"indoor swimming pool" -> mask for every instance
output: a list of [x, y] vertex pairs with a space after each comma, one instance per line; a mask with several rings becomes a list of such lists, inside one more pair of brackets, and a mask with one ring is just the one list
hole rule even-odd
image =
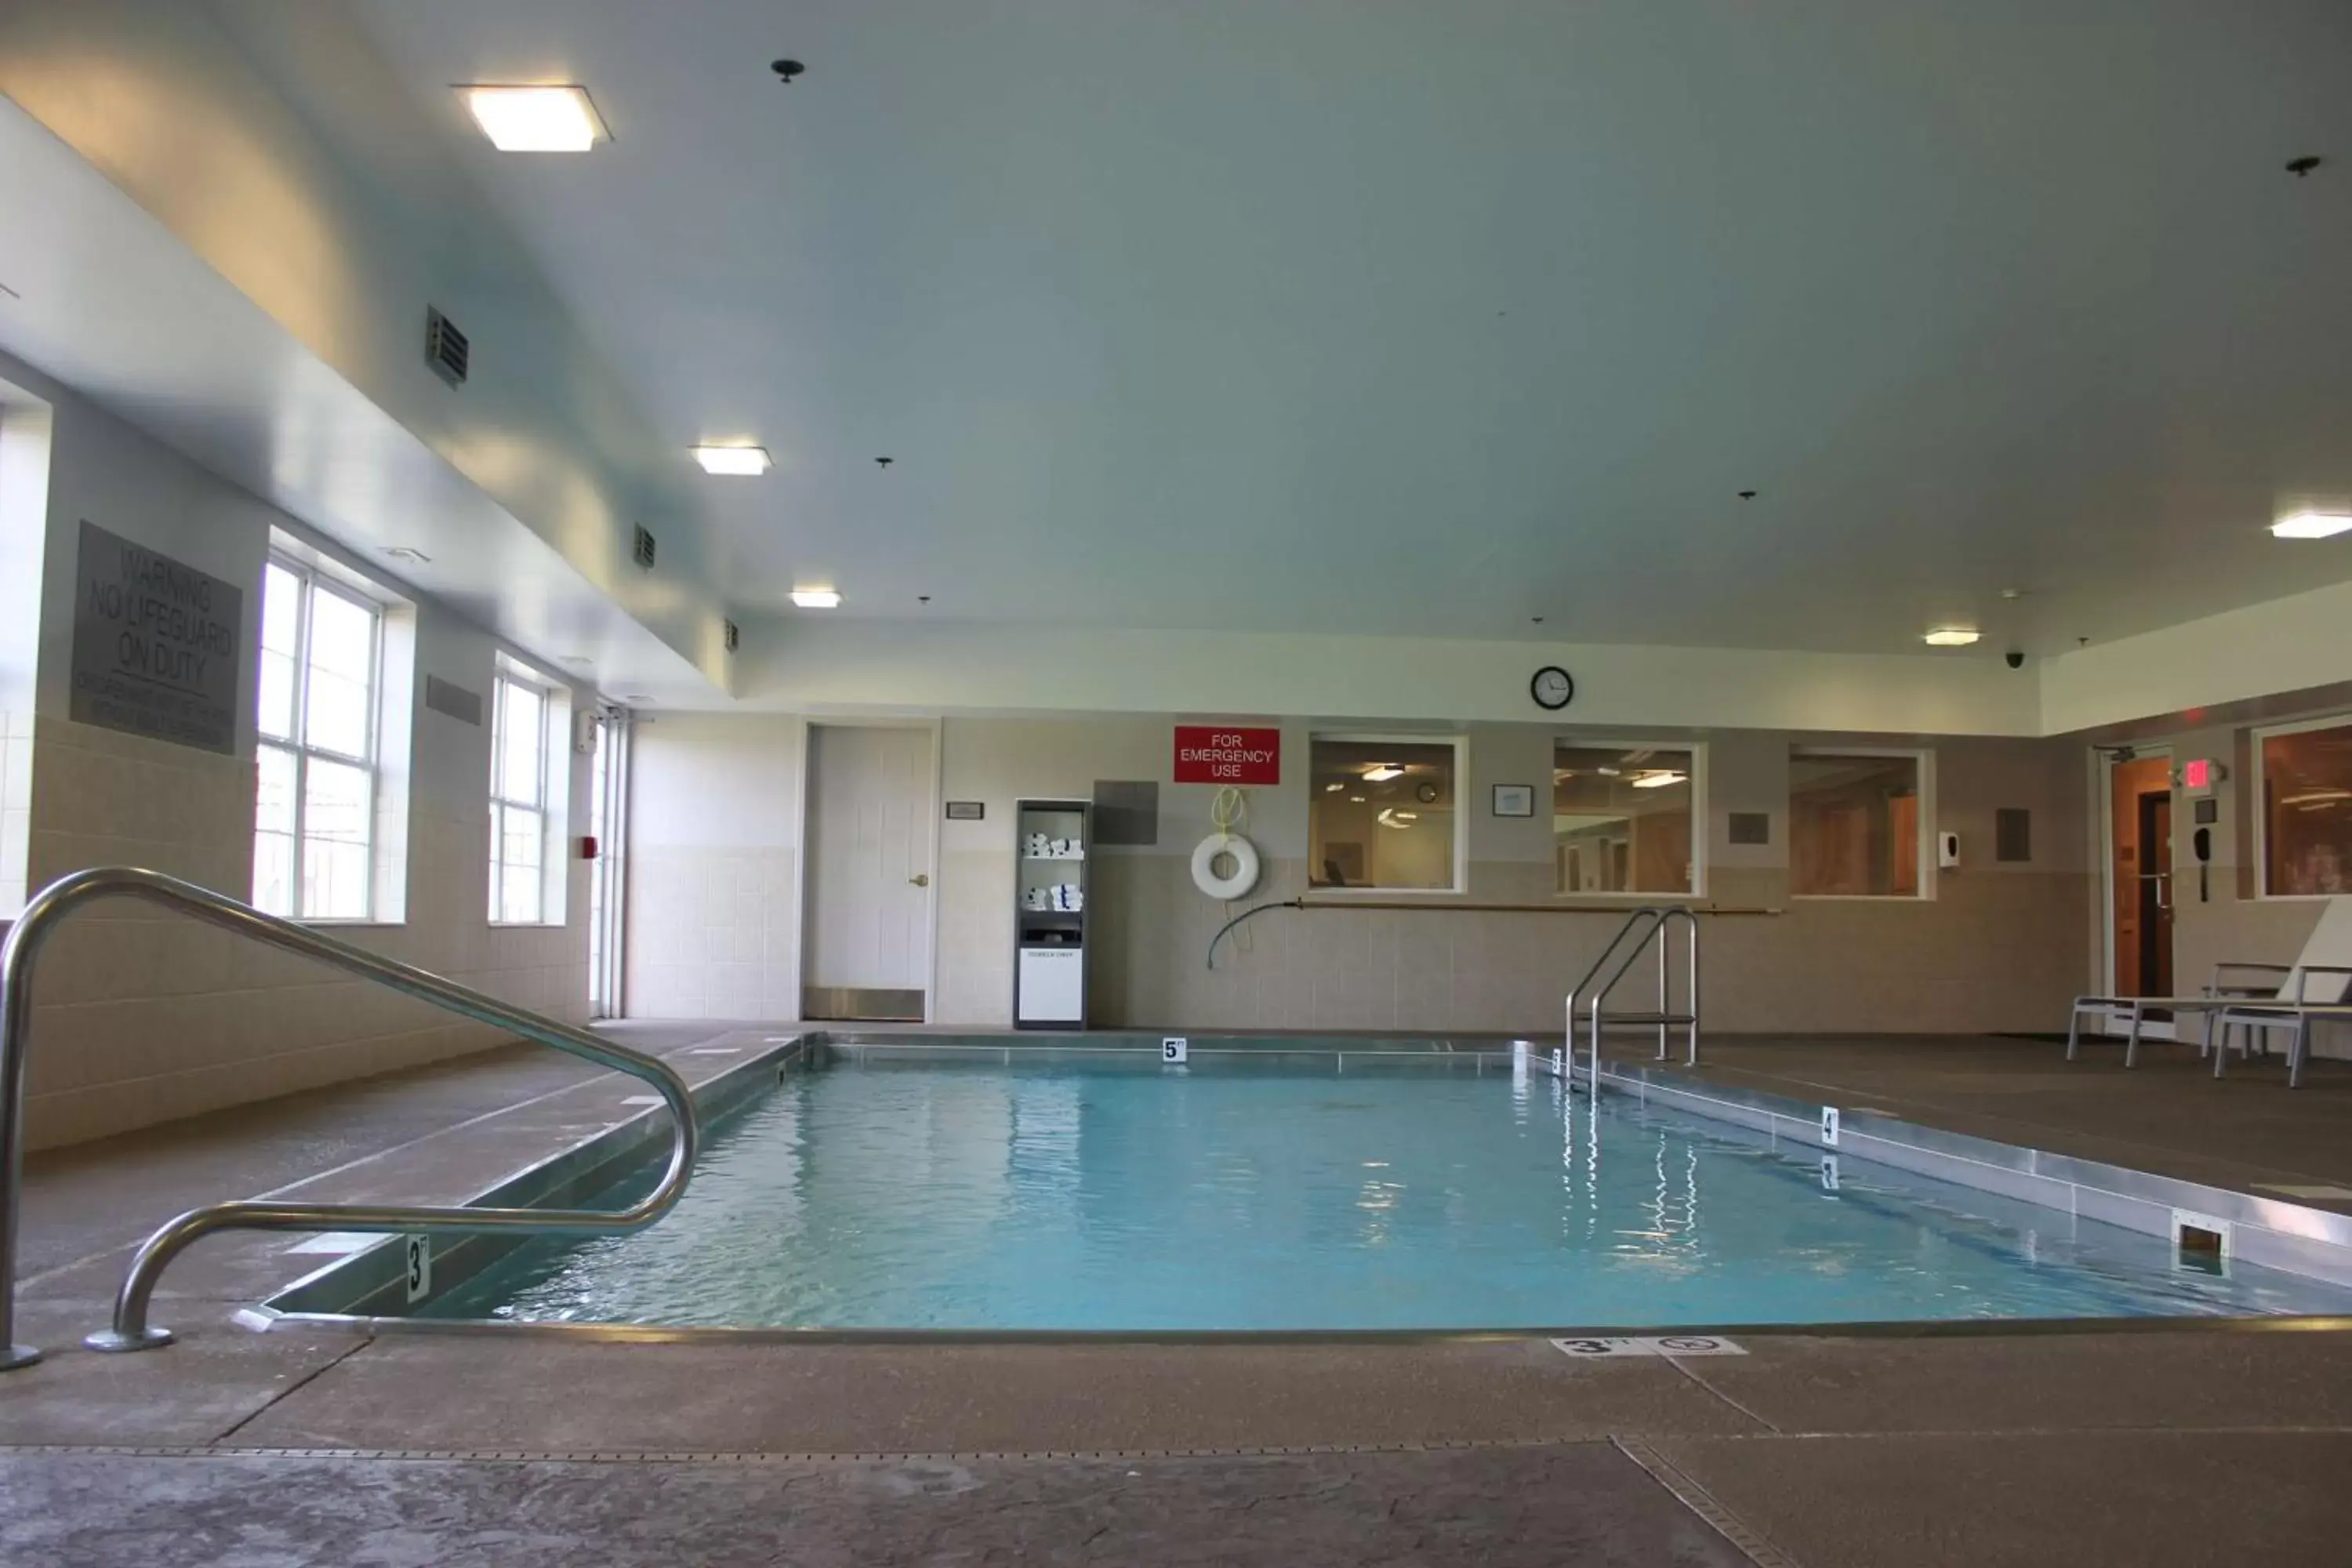
[[[688, 1193], [669, 1217], [632, 1236], [527, 1243], [421, 1308], [431, 1318], [751, 1328], [1097, 1331], [1460, 1330], [2194, 1316], [2345, 1311], [2352, 1290], [2248, 1264], [2187, 1262], [2168, 1239], [1850, 1158], [1834, 1166], [1814, 1150], [1612, 1092], [1594, 1104], [1546, 1075], [1290, 1058], [1282, 1064], [997, 1058], [969, 1062], [850, 1060], [793, 1073], [715, 1125]], [[650, 1169], [615, 1184], [599, 1203], [618, 1205], [651, 1184]]]

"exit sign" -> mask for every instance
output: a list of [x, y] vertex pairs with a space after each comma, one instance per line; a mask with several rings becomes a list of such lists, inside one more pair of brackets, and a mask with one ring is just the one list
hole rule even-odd
[[1233, 785], [1274, 785], [1279, 783], [1280, 731], [1276, 728], [1179, 725], [1174, 730], [1174, 783], [1205, 783]]
[[2183, 763], [2180, 772], [2180, 784], [2184, 792], [2192, 795], [2208, 795], [2226, 774], [2221, 763], [2210, 759], [2192, 759]]

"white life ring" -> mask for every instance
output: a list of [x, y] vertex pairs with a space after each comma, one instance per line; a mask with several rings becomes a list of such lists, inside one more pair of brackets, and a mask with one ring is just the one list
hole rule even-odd
[[[1224, 901], [1246, 895], [1257, 882], [1261, 868], [1260, 858], [1253, 843], [1244, 837], [1217, 833], [1202, 839], [1192, 856], [1192, 874], [1197, 888], [1206, 895]], [[1234, 872], [1222, 878], [1215, 874], [1215, 863], [1221, 856], [1230, 857], [1234, 864]]]

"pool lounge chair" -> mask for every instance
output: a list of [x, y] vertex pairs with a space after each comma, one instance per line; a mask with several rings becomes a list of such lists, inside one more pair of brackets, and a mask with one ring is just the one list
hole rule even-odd
[[2315, 1021], [2336, 1019], [2352, 1023], [2352, 898], [2332, 898], [2297, 961], [2292, 965], [2228, 962], [2215, 965], [2213, 982], [2197, 997], [2078, 996], [2070, 1017], [2067, 1059], [2078, 1059], [2082, 1022], [2085, 1013], [2128, 1016], [2124, 1065], [2134, 1067], [2147, 1015], [2150, 1010], [2203, 1014], [2205, 1021], [2202, 1053], [2212, 1056], [2214, 1077], [2223, 1077], [2233, 1036], [2242, 1035], [2246, 1051], [2278, 1029], [2288, 1032], [2288, 1087], [2300, 1087], [2309, 1054], [2310, 1033]]

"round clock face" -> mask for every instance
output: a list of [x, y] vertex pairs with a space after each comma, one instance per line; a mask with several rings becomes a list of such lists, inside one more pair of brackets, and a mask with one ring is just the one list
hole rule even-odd
[[1436, 802], [1442, 792], [1437, 784], [1431, 781], [1424, 781], [1417, 785], [1415, 793], [1416, 798], [1421, 804], [1429, 805]]
[[1556, 710], [1566, 707], [1573, 698], [1575, 690], [1573, 679], [1566, 669], [1554, 666], [1547, 666], [1538, 670], [1531, 680], [1530, 689], [1534, 700], [1541, 707], [1549, 710]]

